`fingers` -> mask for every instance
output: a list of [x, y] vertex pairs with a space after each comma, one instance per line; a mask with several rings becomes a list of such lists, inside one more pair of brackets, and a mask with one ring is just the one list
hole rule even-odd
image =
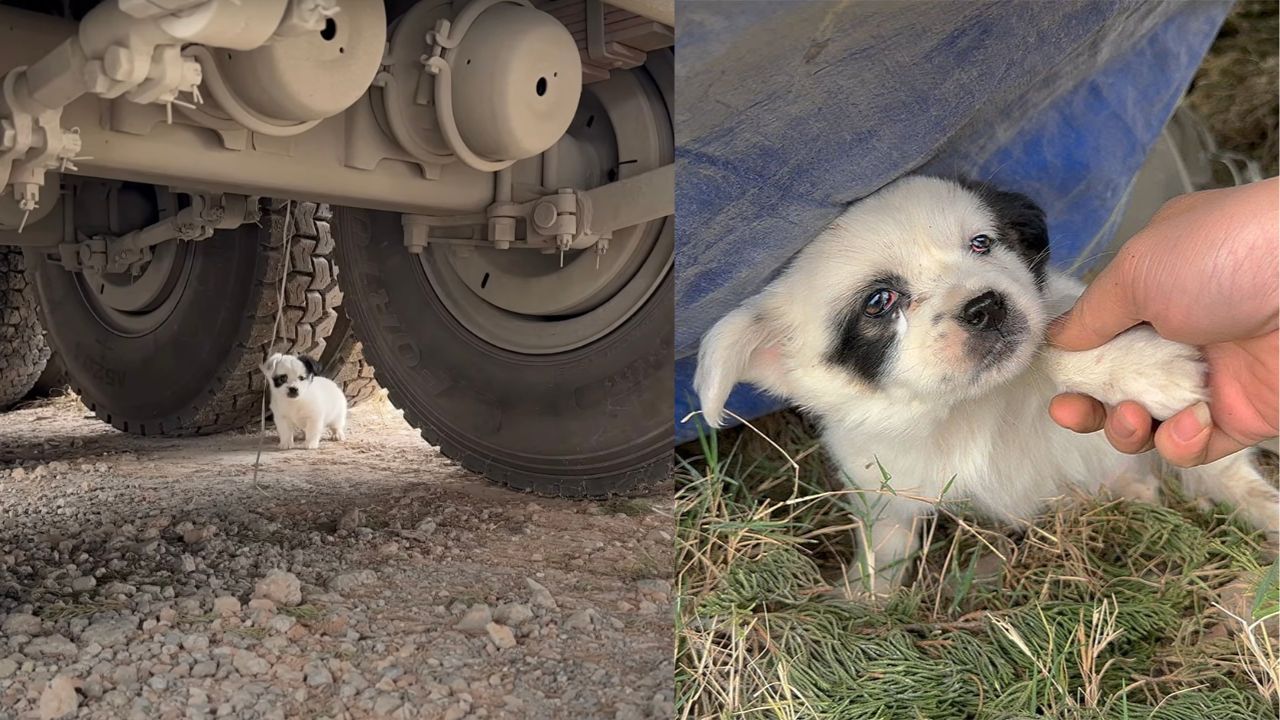
[[1049, 414], [1055, 422], [1063, 427], [1079, 433], [1090, 433], [1102, 429], [1110, 443], [1119, 451], [1130, 454], [1136, 454], [1148, 451], [1153, 447], [1152, 418], [1140, 404], [1124, 401], [1109, 411], [1099, 401], [1087, 396], [1075, 394], [1064, 394], [1051, 399]]
[[1132, 283], [1129, 278], [1127, 258], [1122, 255], [1102, 272], [1088, 287], [1070, 310], [1051, 324], [1049, 330], [1049, 342], [1066, 350], [1077, 351], [1091, 349], [1099, 346], [1142, 321], [1132, 300]]
[[1190, 467], [1209, 463], [1241, 450], [1247, 446], [1223, 432], [1213, 424], [1208, 405], [1201, 402], [1176, 414], [1162, 425], [1155, 434], [1155, 446], [1161, 456], [1174, 465], [1181, 467]]
[[1108, 414], [1106, 424], [1104, 428], [1107, 439], [1117, 450], [1129, 454], [1140, 454], [1153, 448], [1153, 425], [1152, 418], [1142, 406], [1134, 402], [1125, 401], [1120, 403]]
[[1051, 400], [1048, 413], [1056, 423], [1065, 428], [1081, 434], [1094, 432], [1102, 428], [1106, 419], [1106, 411], [1102, 403], [1088, 396], [1077, 394], [1061, 394]]

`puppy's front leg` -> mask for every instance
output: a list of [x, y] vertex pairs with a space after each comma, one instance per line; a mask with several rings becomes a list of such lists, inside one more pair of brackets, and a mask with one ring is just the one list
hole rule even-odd
[[1049, 371], [1061, 391], [1087, 394], [1110, 406], [1125, 400], [1137, 401], [1156, 419], [1163, 420], [1208, 397], [1205, 382], [1205, 365], [1197, 348], [1161, 338], [1151, 327], [1141, 326], [1127, 331], [1100, 347], [1086, 351], [1070, 352], [1050, 347], [1045, 350]]
[[305, 447], [308, 449], [317, 449], [325, 429], [323, 418], [309, 418], [306, 423], [304, 430], [305, 438]]
[[282, 450], [289, 450], [293, 448], [296, 429], [285, 417], [278, 415], [275, 418], [279, 441], [279, 448]]
[[928, 507], [916, 501], [889, 495], [868, 495], [865, 513], [857, 511], [863, 530], [859, 538], [861, 542], [856, 563], [848, 569], [846, 574], [854, 592], [873, 591], [875, 595], [887, 595], [900, 584], [909, 564], [907, 560], [916, 549], [919, 535], [917, 524], [921, 517], [927, 517]]

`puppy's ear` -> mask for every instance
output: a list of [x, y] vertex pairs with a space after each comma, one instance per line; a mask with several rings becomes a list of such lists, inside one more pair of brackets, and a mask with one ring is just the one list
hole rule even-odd
[[273, 353], [260, 367], [260, 369], [265, 376], [270, 379], [279, 361], [283, 356], [281, 353]]
[[297, 358], [303, 365], [307, 372], [309, 378], [317, 375], [320, 373], [320, 366], [317, 360], [307, 355], [301, 355]]
[[770, 321], [757, 299], [752, 299], [717, 322], [701, 341], [694, 383], [705, 421], [713, 427], [720, 427], [723, 421], [725, 403], [734, 386], [740, 382], [749, 382], [767, 391], [777, 394], [784, 394], [784, 374], [781, 362], [781, 349], [782, 334], [776, 324]]

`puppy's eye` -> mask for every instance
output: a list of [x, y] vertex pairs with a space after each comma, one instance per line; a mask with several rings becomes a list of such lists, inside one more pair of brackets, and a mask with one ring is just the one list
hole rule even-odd
[[868, 297], [864, 306], [864, 314], [869, 317], [880, 317], [893, 307], [898, 298], [898, 293], [888, 288], [881, 288], [872, 292]]
[[980, 234], [973, 237], [969, 242], [971, 251], [976, 254], [983, 254], [989, 251], [992, 244], [991, 238], [984, 234]]

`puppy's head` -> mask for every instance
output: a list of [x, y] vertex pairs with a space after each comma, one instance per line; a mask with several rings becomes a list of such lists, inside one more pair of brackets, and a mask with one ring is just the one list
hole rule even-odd
[[312, 380], [319, 373], [319, 366], [316, 360], [306, 355], [293, 356], [276, 353], [269, 357], [261, 367], [263, 374], [271, 384], [272, 394], [282, 394], [289, 398], [298, 398], [309, 388]]
[[716, 324], [702, 340], [695, 383], [707, 421], [718, 425], [728, 393], [737, 382], [746, 381], [822, 415], [834, 415], [875, 395], [894, 402], [927, 402], [936, 406], [979, 395], [1022, 371], [1036, 352], [1048, 319], [1041, 299], [1048, 257], [1048, 236], [1043, 212], [1028, 198], [980, 184], [917, 176], [901, 179], [853, 205], [799, 254], [774, 282]]

